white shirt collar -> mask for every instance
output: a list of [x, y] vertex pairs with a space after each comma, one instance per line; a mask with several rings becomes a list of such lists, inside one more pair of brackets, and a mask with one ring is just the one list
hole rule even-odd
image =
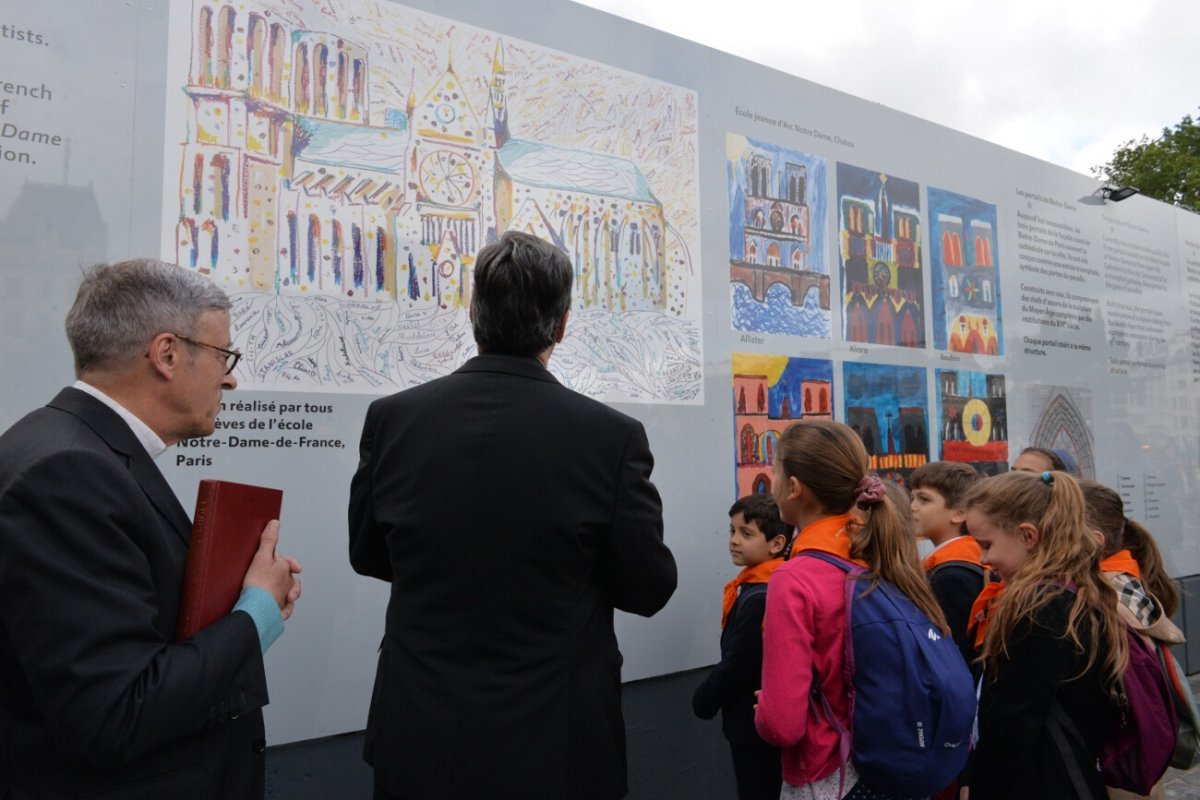
[[146, 450], [152, 459], [156, 458], [167, 450], [167, 446], [155, 432], [139, 418], [119, 403], [97, 388], [81, 380], [75, 380], [73, 387], [88, 394], [106, 405], [119, 415], [128, 425], [136, 437]]

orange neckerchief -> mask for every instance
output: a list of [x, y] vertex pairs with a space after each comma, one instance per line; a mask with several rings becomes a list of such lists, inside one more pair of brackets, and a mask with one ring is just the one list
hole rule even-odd
[[726, 584], [723, 597], [721, 626], [724, 630], [738, 596], [738, 589], [742, 584], [751, 583], [766, 583], [775, 569], [784, 563], [783, 558], [773, 558], [751, 567], [745, 567], [733, 580]]
[[977, 648], [981, 647], [984, 640], [988, 624], [988, 617], [992, 607], [1005, 588], [1004, 582], [988, 582], [972, 604], [968, 624], [968, 631], [975, 630], [975, 636], [974, 643]]
[[792, 549], [792, 557], [805, 550], [817, 550], [829, 553], [864, 567], [868, 566], [863, 560], [850, 558], [851, 539], [849, 526], [859, 524], [849, 513], [822, 518], [809, 524], [796, 536]]
[[954, 561], [980, 565], [981, 553], [978, 543], [970, 536], [962, 535], [948, 541], [927, 556], [923, 560], [922, 565], [925, 571], [929, 571], [941, 564]]
[[1142, 575], [1139, 565], [1128, 549], [1123, 549], [1100, 561], [1099, 569], [1104, 572], [1118, 572], [1127, 574], [1135, 578], [1141, 579]]

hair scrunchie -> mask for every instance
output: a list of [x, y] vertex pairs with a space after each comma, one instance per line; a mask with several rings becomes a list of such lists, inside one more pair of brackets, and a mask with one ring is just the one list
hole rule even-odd
[[857, 485], [854, 493], [857, 507], [866, 508], [882, 502], [886, 495], [885, 487], [881, 479], [874, 475], [867, 475], [862, 478]]
[[1052, 485], [1054, 479], [1051, 471], [1045, 471], [1041, 474], [1041, 478], [1044, 483], [1048, 485]]

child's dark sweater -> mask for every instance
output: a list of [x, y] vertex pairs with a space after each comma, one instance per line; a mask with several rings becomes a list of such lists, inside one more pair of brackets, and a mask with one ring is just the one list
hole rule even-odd
[[742, 745], [758, 745], [764, 748], [771, 747], [758, 736], [754, 722], [755, 691], [761, 687], [762, 655], [762, 627], [766, 604], [767, 583], [748, 583], [743, 585], [720, 639], [721, 660], [694, 693], [692, 705], [697, 716], [709, 720], [720, 710], [724, 735], [732, 743]]

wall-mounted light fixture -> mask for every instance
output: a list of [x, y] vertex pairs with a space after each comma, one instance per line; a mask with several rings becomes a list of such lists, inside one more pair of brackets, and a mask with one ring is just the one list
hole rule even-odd
[[1104, 185], [1097, 190], [1097, 194], [1104, 200], [1110, 200], [1114, 202], [1119, 202], [1124, 200], [1139, 193], [1137, 188], [1130, 186], [1112, 186]]
[[1130, 186], [1116, 186], [1102, 185], [1092, 193], [1079, 198], [1079, 202], [1088, 205], [1103, 206], [1108, 200], [1119, 202], [1139, 193], [1137, 188]]

